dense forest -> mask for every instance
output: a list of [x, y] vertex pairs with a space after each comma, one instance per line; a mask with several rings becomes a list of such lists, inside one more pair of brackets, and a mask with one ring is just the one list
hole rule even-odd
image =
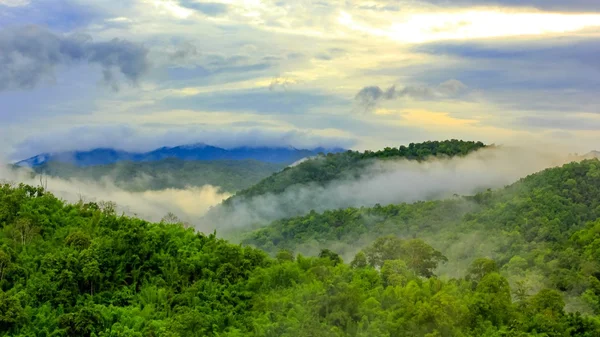
[[[359, 336], [367, 337], [418, 336], [434, 337], [565, 336], [590, 337], [600, 335], [600, 321], [596, 315], [565, 310], [564, 294], [552, 288], [541, 288], [531, 292], [510, 285], [503, 273], [505, 262], [482, 257], [473, 260], [463, 275], [453, 278], [440, 278], [435, 275], [439, 266], [450, 262], [444, 252], [434, 248], [420, 239], [385, 235], [376, 239], [348, 261], [330, 249], [323, 249], [313, 258], [279, 249], [273, 258], [258, 249], [229, 243], [214, 236], [195, 232], [176, 223], [152, 223], [116, 214], [112, 203], [90, 203], [66, 204], [40, 187], [0, 185], [0, 335], [11, 336]], [[552, 269], [577, 270], [585, 279], [587, 297], [591, 303], [600, 296], [597, 268], [600, 226], [597, 222], [580, 225], [595, 215], [597, 185], [590, 185], [598, 176], [595, 161], [570, 166], [528, 179], [528, 187], [539, 186], [533, 193], [535, 198], [546, 199], [553, 209], [528, 210], [535, 203], [509, 196], [520, 190], [484, 193], [473, 198], [473, 202], [487, 207], [478, 217], [468, 218], [466, 226], [478, 227], [475, 222], [505, 214], [505, 229], [523, 232], [529, 239], [548, 242], [546, 256], [534, 262]], [[513, 263], [515, 268], [531, 268], [528, 255]], [[556, 190], [543, 187], [563, 178], [568, 178]], [[551, 250], [552, 245], [565, 244], [566, 237], [571, 249]], [[575, 198], [572, 204], [562, 203]]]
[[349, 150], [341, 153], [331, 153], [306, 160], [294, 166], [287, 167], [280, 172], [275, 173], [247, 189], [241, 190], [224, 203], [229, 204], [235, 199], [246, 198], [269, 193], [277, 194], [294, 185], [301, 185], [310, 183], [324, 186], [326, 183], [344, 178], [356, 178], [364, 168], [376, 160], [383, 160], [404, 158], [410, 160], [423, 160], [432, 156], [443, 157], [462, 156], [487, 146], [480, 142], [453, 140], [444, 141], [429, 141], [421, 143], [411, 143], [407, 146], [403, 145], [397, 148], [388, 147], [379, 151], [366, 151], [362, 152]]
[[198, 187], [206, 185], [218, 186], [224, 191], [232, 193], [249, 187], [272, 174], [284, 168], [286, 164], [264, 162], [255, 160], [217, 160], [207, 161], [170, 158], [156, 161], [135, 162], [129, 161], [118, 162], [114, 164], [87, 166], [78, 166], [71, 164], [54, 161], [47, 162], [34, 168], [34, 174], [42, 174], [67, 179], [73, 179], [101, 181], [105, 179], [126, 190], [133, 191], [160, 190], [170, 188], [183, 189], [187, 187]]
[[450, 200], [421, 202], [406, 204], [335, 210], [276, 221], [267, 227], [236, 236], [238, 240], [273, 253], [281, 249], [303, 252], [313, 252], [327, 247], [346, 257], [379, 236], [393, 235], [405, 238], [420, 237], [448, 256], [452, 267], [443, 269], [450, 274], [466, 270], [468, 266], [460, 261], [486, 256], [493, 258], [505, 276], [509, 277], [512, 284], [521, 283], [533, 288], [546, 287], [560, 291], [573, 300], [573, 304], [600, 314], [600, 254], [600, 223], [597, 219], [600, 215], [600, 163], [596, 158], [545, 170], [527, 177], [503, 189], [482, 193], [469, 197], [456, 197]]

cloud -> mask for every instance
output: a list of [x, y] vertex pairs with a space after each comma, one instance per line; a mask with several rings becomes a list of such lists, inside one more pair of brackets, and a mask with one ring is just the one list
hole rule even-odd
[[206, 15], [211, 16], [218, 16], [227, 13], [228, 9], [228, 5], [223, 3], [209, 2], [202, 2], [191, 0], [185, 0], [179, 2], [181, 6], [201, 12]]
[[309, 130], [269, 130], [254, 128], [235, 128], [231, 127], [224, 130], [207, 129], [196, 126], [182, 127], [169, 126], [165, 129], [121, 126], [89, 127], [85, 126], [66, 130], [55, 130], [30, 137], [14, 147], [11, 159], [20, 160], [42, 153], [47, 153], [78, 150], [88, 150], [96, 148], [112, 148], [129, 151], [138, 152], [148, 151], [164, 146], [173, 146], [200, 143], [227, 148], [246, 146], [257, 147], [262, 146], [279, 147], [292, 146], [298, 148], [337, 147], [348, 148], [355, 144], [355, 139], [347, 137], [320, 134]]
[[269, 91], [275, 91], [279, 88], [281, 88], [285, 91], [287, 91], [288, 87], [292, 85], [298, 84], [298, 81], [293, 80], [288, 78], [276, 77], [272, 79], [270, 84], [269, 85]]
[[[530, 148], [500, 147], [480, 150], [465, 157], [455, 157], [448, 159], [433, 159], [423, 162], [400, 160], [375, 161], [364, 169], [348, 178], [330, 182], [324, 186], [312, 185], [291, 186], [281, 194], [266, 194], [253, 197], [246, 200], [239, 198], [233, 200], [233, 208], [229, 209], [219, 206], [208, 212], [206, 216], [198, 222], [201, 230], [223, 230], [234, 227], [266, 225], [275, 220], [306, 214], [312, 210], [319, 212], [331, 209], [354, 207], [408, 203], [424, 200], [451, 198], [453, 194], [470, 195], [488, 188], [501, 188], [525, 176], [553, 166], [561, 165], [572, 160], [566, 153], [542, 151]], [[517, 161], [521, 165], [514, 165]]]
[[563, 0], [450, 0], [424, 0], [424, 2], [445, 7], [463, 7], [488, 6], [526, 7], [549, 11], [572, 12], [581, 12], [600, 11], [600, 3], [596, 0], [571, 0], [567, 1]]
[[453, 43], [433, 43], [421, 45], [413, 48], [414, 51], [427, 53], [434, 55], [443, 55], [456, 56], [467, 59], [474, 60], [515, 60], [537, 62], [550, 62], [557, 63], [574, 62], [583, 65], [588, 65], [600, 68], [600, 62], [597, 57], [600, 52], [600, 39], [596, 37], [591, 38], [574, 38], [570, 39], [558, 38], [550, 38], [533, 41], [520, 41], [512, 42], [488, 41]]
[[390, 69], [379, 69], [378, 71], [429, 82], [433, 82], [450, 77], [457, 77], [482, 91], [484, 99], [501, 107], [506, 110], [531, 110], [561, 113], [598, 112], [600, 101], [593, 93], [600, 90], [600, 62], [597, 56], [600, 52], [599, 38], [585, 37], [587, 38], [550, 38], [533, 40], [507, 41], [490, 41], [451, 43], [432, 43], [413, 48], [414, 51], [428, 54], [436, 60], [426, 65], [394, 70]]
[[118, 3], [111, 4], [110, 9], [100, 7], [101, 3], [81, 0], [5, 0], [0, 2], [0, 28], [16, 26], [27, 24], [33, 24], [46, 27], [55, 31], [67, 32], [82, 28], [87, 26], [94, 22], [100, 22], [111, 16], [113, 12], [117, 12], [122, 11], [128, 4]]
[[[117, 207], [117, 212], [140, 217], [149, 221], [159, 222], [168, 212], [172, 212], [184, 221], [192, 222], [204, 214], [206, 210], [230, 196], [230, 194], [221, 192], [219, 187], [208, 185], [185, 189], [168, 189], [155, 191], [133, 192], [126, 191], [118, 187], [108, 178], [98, 181], [89, 181], [70, 179], [62, 179], [50, 177], [43, 177], [41, 181], [49, 190], [58, 197], [72, 203], [82, 200], [86, 202], [102, 202], [106, 201], [115, 202]], [[0, 182], [23, 183], [35, 186], [40, 186], [40, 176], [34, 176], [30, 170], [23, 168], [12, 170], [0, 162]]]
[[30, 0], [0, 0], [0, 6], [15, 7], [25, 6], [29, 4], [30, 2]]
[[61, 67], [82, 63], [101, 66], [105, 83], [116, 89], [118, 88], [118, 74], [122, 74], [130, 83], [135, 84], [149, 69], [148, 51], [145, 47], [128, 41], [115, 38], [109, 41], [94, 42], [89, 35], [76, 34], [68, 35], [56, 34], [39, 26], [24, 26], [15, 28], [0, 30], [0, 91], [7, 90], [32, 89], [41, 82], [53, 79], [56, 70]]
[[329, 61], [339, 57], [345, 54], [346, 52], [347, 51], [341, 48], [330, 48], [327, 50], [316, 54], [314, 58], [318, 60], [325, 61]]
[[442, 83], [435, 87], [423, 86], [407, 86], [399, 90], [394, 85], [384, 90], [377, 86], [371, 86], [363, 87], [355, 96], [355, 100], [366, 109], [372, 109], [380, 102], [386, 100], [391, 100], [406, 97], [418, 100], [428, 100], [450, 98], [458, 97], [465, 92], [468, 88], [465, 84], [457, 80], [452, 79]]
[[575, 130], [582, 131], [586, 130], [591, 131], [595, 131], [600, 129], [600, 120], [595, 113], [594, 115], [564, 116], [527, 116], [521, 117], [516, 120], [516, 124], [534, 128], [554, 130]]
[[166, 98], [162, 104], [169, 108], [184, 109], [193, 109], [209, 111], [255, 112], [261, 114], [303, 114], [309, 112], [313, 108], [327, 106], [345, 105], [350, 106], [350, 102], [339, 96], [327, 93], [312, 91], [302, 91], [272, 92], [261, 89], [243, 90], [232, 92], [204, 93], [193, 96], [174, 98]]
[[179, 63], [186, 63], [190, 61], [195, 59], [200, 54], [196, 46], [189, 42], [185, 42], [176, 46], [174, 50], [169, 55], [172, 62]]

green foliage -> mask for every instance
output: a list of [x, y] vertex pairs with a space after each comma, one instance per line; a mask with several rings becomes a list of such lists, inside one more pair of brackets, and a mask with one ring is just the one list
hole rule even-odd
[[[0, 185], [0, 336], [235, 336], [468, 337], [533, 336], [588, 337], [600, 335], [599, 313], [577, 313], [568, 311], [566, 296], [575, 296], [597, 310], [600, 296], [599, 268], [600, 222], [595, 219], [600, 193], [600, 175], [588, 174], [598, 161], [587, 161], [542, 173], [547, 177], [532, 176], [504, 190], [487, 192], [474, 197], [404, 205], [334, 211], [277, 222], [249, 236], [277, 248], [276, 260], [256, 248], [233, 245], [217, 237], [196, 232], [168, 219], [156, 224], [115, 214], [113, 204], [66, 204], [38, 187]], [[490, 258], [472, 258], [459, 276], [438, 278], [432, 274], [447, 262], [445, 251], [415, 237], [419, 233], [442, 233], [449, 242], [455, 233], [467, 233], [483, 229], [488, 236], [507, 237]], [[295, 247], [308, 238], [345, 240], [357, 251], [359, 243], [367, 242], [347, 265], [335, 246], [321, 247], [317, 256], [294, 255]], [[548, 284], [539, 291], [521, 291], [525, 283], [511, 282], [510, 270], [522, 275], [540, 274]], [[561, 229], [556, 233], [534, 228], [529, 221]], [[574, 179], [567, 189], [561, 182]]]
[[[404, 269], [425, 277], [430, 277], [445, 255], [449, 258], [453, 275], [458, 272], [471, 282], [472, 289], [477, 289], [488, 276], [501, 274], [507, 276], [513, 285], [512, 294], [516, 303], [509, 304], [510, 293], [502, 286], [503, 301], [496, 303], [494, 308], [486, 308], [492, 303], [483, 293], [471, 308], [480, 312], [480, 318], [503, 324], [514, 318], [507, 314], [491, 319], [488, 311], [506, 310], [510, 305], [532, 311], [533, 307], [525, 308], [529, 300], [538, 303], [532, 289], [547, 288], [560, 293], [585, 311], [600, 315], [600, 194], [600, 162], [595, 159], [570, 163], [558, 168], [551, 168], [524, 178], [512, 185], [495, 191], [489, 190], [474, 196], [408, 204], [341, 209], [276, 221], [265, 227], [243, 234], [241, 242], [271, 251], [284, 247], [289, 250], [309, 251], [334, 244], [343, 256], [364, 246], [363, 255], [356, 255], [351, 265], [356, 268], [364, 268], [367, 264], [385, 270], [384, 284], [404, 284], [409, 278]], [[411, 259], [407, 258], [403, 246], [412, 236], [425, 239], [416, 245], [416, 257], [427, 256], [426, 243], [433, 245], [432, 251], [449, 252], [419, 271], [419, 263], [411, 264]], [[561, 330], [545, 318], [565, 314], [553, 310], [530, 313], [544, 329]], [[385, 262], [401, 259], [404, 264], [389, 262], [385, 269]], [[469, 259], [470, 266], [458, 259]], [[428, 261], [421, 258], [414, 261]], [[488, 332], [480, 331], [483, 336]]]
[[66, 204], [40, 189], [23, 186], [0, 185], [0, 335], [25, 336], [215, 336], [235, 328], [247, 331], [250, 323], [245, 317], [252, 305], [249, 299], [253, 296], [245, 290], [250, 275], [259, 267], [268, 267], [271, 262], [264, 253], [254, 249], [231, 245], [213, 235], [206, 236], [173, 224], [151, 224], [141, 220], [117, 215], [109, 208], [103, 210], [95, 204]]
[[499, 272], [498, 266], [494, 260], [487, 258], [479, 258], [472, 262], [467, 272], [469, 278], [477, 282], [478, 282], [482, 279], [487, 275], [491, 273], [495, 273]]
[[406, 267], [421, 276], [428, 277], [433, 276], [433, 271], [437, 266], [439, 262], [447, 261], [447, 258], [438, 251], [434, 249], [421, 240], [416, 239], [405, 241], [394, 236], [386, 236], [377, 239], [369, 246], [365, 248], [364, 253], [370, 265], [374, 267], [383, 267], [386, 261], [400, 259], [406, 261]]
[[275, 173], [249, 188], [240, 191], [233, 197], [225, 201], [226, 205], [232, 203], [235, 198], [248, 198], [269, 193], [276, 194], [281, 193], [289, 187], [296, 185], [315, 184], [322, 186], [332, 181], [345, 178], [355, 178], [359, 176], [361, 171], [375, 160], [386, 160], [402, 158], [412, 160], [424, 160], [431, 156], [446, 157], [466, 155], [486, 146], [480, 142], [453, 140], [442, 141], [429, 141], [421, 143], [411, 143], [407, 146], [402, 145], [398, 148], [386, 148], [380, 151], [370, 151], [360, 152], [351, 150], [341, 153], [322, 155], [316, 158], [304, 161], [292, 167], [287, 167], [283, 171]]
[[35, 173], [69, 179], [100, 181], [106, 179], [112, 181], [118, 186], [127, 190], [132, 191], [160, 190], [170, 188], [183, 189], [189, 187], [198, 187], [206, 185], [220, 186], [224, 191], [233, 192], [247, 188], [273, 173], [283, 169], [286, 165], [275, 163], [270, 163], [253, 160], [231, 160], [191, 161], [172, 158], [157, 161], [143, 162], [120, 162], [113, 164], [83, 167], [57, 162], [49, 162], [35, 168]]

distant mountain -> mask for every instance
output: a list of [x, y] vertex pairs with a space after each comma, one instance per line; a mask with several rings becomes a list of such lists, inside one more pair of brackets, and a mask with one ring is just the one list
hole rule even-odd
[[254, 160], [271, 163], [290, 164], [306, 157], [314, 156], [320, 153], [336, 153], [346, 151], [340, 148], [326, 148], [320, 147], [312, 149], [298, 149], [291, 147], [240, 147], [228, 149], [202, 144], [195, 144], [172, 147], [164, 147], [148, 152], [138, 153], [106, 148], [100, 148], [87, 151], [75, 151], [41, 154], [16, 163], [17, 166], [36, 167], [51, 162], [58, 162], [83, 167], [99, 165], [106, 165], [124, 161], [139, 162], [156, 161], [171, 158], [186, 160]]

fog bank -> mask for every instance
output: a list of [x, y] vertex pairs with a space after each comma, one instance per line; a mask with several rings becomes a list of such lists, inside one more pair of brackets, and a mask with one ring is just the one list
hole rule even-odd
[[63, 179], [44, 176], [40, 181], [40, 175], [32, 177], [30, 170], [22, 168], [17, 170], [8, 169], [5, 165], [0, 165], [0, 181], [12, 183], [23, 183], [36, 186], [43, 185], [51, 192], [58, 197], [73, 203], [83, 200], [87, 202], [112, 201], [116, 203], [118, 213], [123, 212], [128, 215], [137, 216], [150, 221], [160, 221], [168, 212], [172, 212], [184, 221], [193, 223], [197, 219], [204, 214], [209, 207], [218, 203], [230, 196], [230, 194], [221, 192], [218, 187], [207, 185], [200, 187], [193, 187], [185, 189], [168, 189], [156, 191], [130, 192], [118, 187], [108, 179], [96, 182], [72, 179]]
[[499, 188], [515, 182], [520, 178], [547, 168], [564, 164], [575, 159], [568, 155], [521, 148], [499, 147], [483, 149], [465, 156], [442, 159], [435, 158], [422, 162], [410, 160], [395, 160], [375, 161], [363, 171], [358, 179], [347, 179], [330, 182], [325, 186], [312, 185], [290, 187], [282, 194], [272, 194], [257, 196], [246, 200], [234, 199], [232, 210], [221, 206], [208, 213], [197, 225], [200, 230], [226, 229], [268, 223], [274, 220], [305, 214], [313, 210], [320, 212], [330, 209], [353, 207], [381, 205], [451, 197], [455, 194], [470, 195], [488, 188]]

